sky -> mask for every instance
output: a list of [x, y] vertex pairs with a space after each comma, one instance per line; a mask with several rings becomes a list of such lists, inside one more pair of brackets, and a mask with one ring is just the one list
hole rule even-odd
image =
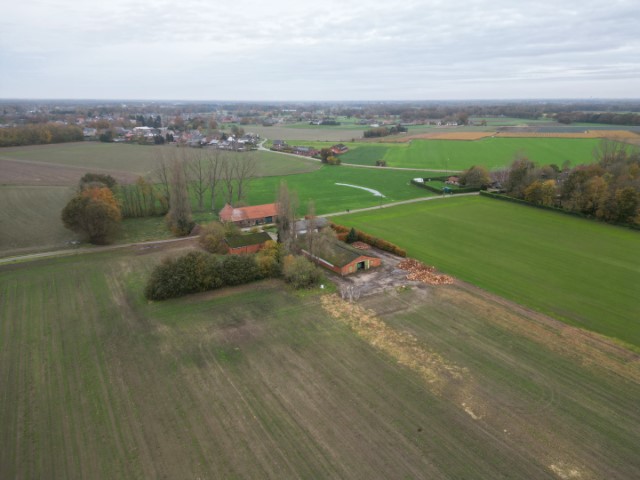
[[640, 1], [496, 0], [445, 1], [429, 0], [374, 1], [330, 0], [237, 0], [230, 2], [199, 0], [164, 1], [110, 0], [106, 2], [80, 2], [76, 0], [3, 0], [0, 19], [0, 98], [241, 100], [288, 101], [523, 99], [534, 98], [640, 98]]

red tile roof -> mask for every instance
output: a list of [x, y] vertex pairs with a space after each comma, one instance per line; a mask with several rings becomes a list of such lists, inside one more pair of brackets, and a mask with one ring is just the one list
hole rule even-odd
[[277, 216], [277, 206], [274, 202], [273, 204], [268, 204], [253, 206], [235, 208], [228, 204], [221, 210], [219, 216], [222, 221], [231, 221], [236, 222], [246, 220], [251, 220], [262, 219], [266, 217], [273, 217]]

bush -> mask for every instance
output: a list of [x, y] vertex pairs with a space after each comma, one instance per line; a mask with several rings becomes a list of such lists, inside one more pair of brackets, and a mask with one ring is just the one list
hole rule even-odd
[[226, 254], [228, 250], [228, 246], [224, 240], [226, 235], [225, 228], [220, 222], [212, 222], [211, 223], [204, 225], [201, 229], [199, 237], [199, 243], [202, 248], [211, 253]]
[[279, 274], [279, 269], [264, 271], [260, 268], [255, 255], [231, 255], [227, 256], [211, 255], [204, 252], [190, 252], [182, 257], [166, 259], [153, 270], [146, 284], [144, 293], [147, 299], [154, 300], [161, 300], [177, 297], [188, 294], [202, 292], [228, 286], [240, 285]]
[[283, 270], [283, 275], [286, 282], [291, 284], [295, 289], [310, 288], [319, 284], [323, 278], [322, 272], [312, 263], [304, 257], [289, 255], [284, 259]]
[[61, 216], [64, 226], [72, 231], [85, 235], [92, 244], [105, 244], [110, 242], [119, 229], [122, 216], [119, 205], [110, 189], [106, 187], [91, 187], [83, 190], [70, 200], [63, 210]]

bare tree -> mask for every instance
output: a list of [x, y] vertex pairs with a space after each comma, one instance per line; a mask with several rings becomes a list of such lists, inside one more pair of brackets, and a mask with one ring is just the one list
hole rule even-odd
[[316, 228], [316, 216], [315, 203], [313, 200], [309, 200], [307, 206], [307, 214], [305, 218], [306, 230], [305, 238], [307, 246], [307, 250], [314, 256], [316, 252], [315, 243], [317, 235]]
[[170, 169], [171, 159], [175, 157], [175, 151], [171, 151], [166, 147], [157, 148], [157, 161], [158, 165], [152, 175], [153, 178], [160, 186], [164, 199], [163, 203], [167, 205], [169, 204], [171, 191], [170, 186]]
[[344, 285], [344, 283], [340, 288], [340, 292], [341, 298], [350, 302], [357, 301], [360, 297], [362, 292], [361, 288], [353, 284]]
[[190, 233], [194, 224], [191, 214], [191, 208], [186, 180], [184, 170], [184, 165], [180, 159], [176, 158], [172, 161], [170, 168], [170, 208], [167, 217], [167, 222], [170, 228], [176, 235], [183, 236]]
[[290, 193], [285, 181], [281, 181], [278, 192], [277, 199], [277, 218], [276, 222], [278, 229], [278, 241], [283, 244], [286, 250], [289, 252], [295, 239], [295, 216], [298, 202], [296, 193]]
[[233, 160], [227, 158], [222, 165], [222, 179], [224, 183], [226, 194], [226, 203], [233, 205], [234, 203], [234, 192], [236, 181], [236, 177], [237, 163]]
[[243, 154], [234, 159], [236, 163], [236, 170], [237, 198], [239, 202], [244, 200], [246, 193], [247, 186], [250, 180], [255, 177], [257, 170], [257, 166], [256, 157], [252, 154]]
[[196, 150], [192, 149], [189, 154], [183, 159], [184, 163], [187, 168], [187, 174], [188, 182], [196, 196], [198, 203], [198, 208], [200, 211], [204, 209], [204, 199], [206, 194], [210, 187], [208, 171], [208, 163], [204, 151], [200, 149]]
[[209, 186], [211, 205], [211, 210], [215, 212], [215, 204], [217, 188], [222, 178], [222, 173], [226, 159], [221, 155], [219, 149], [207, 151], [207, 174]]

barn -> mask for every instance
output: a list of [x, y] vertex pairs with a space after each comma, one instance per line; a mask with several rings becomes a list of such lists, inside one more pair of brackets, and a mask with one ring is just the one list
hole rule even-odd
[[343, 276], [377, 267], [381, 265], [381, 261], [379, 257], [362, 251], [340, 241], [336, 241], [326, 247], [315, 255], [305, 250], [302, 250], [303, 254], [319, 265]]
[[241, 227], [249, 227], [258, 225], [274, 223], [277, 217], [277, 203], [245, 207], [239, 207], [235, 208], [228, 204], [226, 204], [219, 214], [220, 220], [224, 222], [232, 222]]

